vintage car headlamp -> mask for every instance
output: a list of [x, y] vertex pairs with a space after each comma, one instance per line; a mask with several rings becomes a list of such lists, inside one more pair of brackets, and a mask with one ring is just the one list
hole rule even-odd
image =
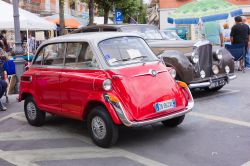
[[196, 64], [196, 62], [197, 64], [199, 60], [199, 56], [197, 52], [195, 50], [192, 54], [191, 58], [192, 62]]
[[230, 67], [229, 66], [225, 66], [225, 71], [227, 74], [230, 73]]
[[219, 73], [219, 67], [217, 65], [213, 65], [212, 68], [213, 73], [216, 75]]
[[176, 70], [175, 69], [171, 69], [170, 72], [171, 76], [174, 78], [176, 78]]
[[201, 78], [205, 78], [206, 76], [206, 74], [204, 70], [201, 70], [200, 73]]
[[219, 61], [220, 60], [224, 57], [223, 56], [222, 50], [218, 49], [216, 52], [216, 57]]
[[111, 90], [112, 86], [112, 83], [110, 79], [106, 79], [103, 83], [103, 88], [106, 92], [107, 91]]

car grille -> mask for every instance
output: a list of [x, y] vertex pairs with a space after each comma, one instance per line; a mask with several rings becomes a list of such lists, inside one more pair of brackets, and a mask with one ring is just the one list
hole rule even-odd
[[200, 71], [204, 70], [206, 74], [206, 77], [208, 77], [212, 75], [212, 62], [213, 58], [212, 49], [212, 45], [210, 44], [206, 44], [208, 45], [203, 45], [198, 48], [199, 58], [199, 64], [198, 62], [199, 67], [199, 71]]

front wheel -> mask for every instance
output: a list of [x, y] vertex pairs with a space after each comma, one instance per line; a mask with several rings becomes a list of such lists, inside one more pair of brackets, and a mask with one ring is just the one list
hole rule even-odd
[[167, 120], [163, 121], [162, 122], [163, 125], [169, 127], [176, 127], [182, 123], [185, 117], [185, 115], [182, 115], [182, 116]]
[[24, 104], [24, 110], [26, 118], [29, 124], [33, 126], [42, 126], [45, 122], [46, 113], [39, 110], [35, 102], [35, 101], [32, 96], [30, 96], [26, 98]]
[[88, 131], [94, 143], [99, 146], [105, 148], [107, 148], [115, 144], [118, 138], [118, 128], [113, 122], [108, 112], [104, 107], [99, 106], [92, 109], [87, 118], [87, 121]]

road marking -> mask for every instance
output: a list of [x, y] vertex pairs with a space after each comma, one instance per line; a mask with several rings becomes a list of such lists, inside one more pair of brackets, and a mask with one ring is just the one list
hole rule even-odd
[[[73, 132], [69, 132], [65, 127], [46, 126], [44, 127], [37, 128], [37, 131], [25, 131], [19, 132], [15, 131], [11, 132], [2, 132], [0, 135], [0, 141], [32, 140], [51, 139], [68, 138], [72, 138], [80, 140], [91, 145], [90, 147], [64, 148], [42, 149], [29, 150], [11, 151], [0, 151], [0, 158], [1, 158], [9, 162], [18, 166], [38, 166], [38, 164], [33, 163], [38, 161], [59, 160], [85, 159], [90, 158], [97, 158], [120, 157], [124, 157], [140, 163], [147, 166], [167, 166], [167, 165], [157, 161], [147, 158], [125, 150], [118, 148], [106, 149], [100, 148], [93, 144], [89, 137], [85, 137], [80, 133]], [[26, 121], [23, 113], [13, 114], [9, 115], [4, 119], [13, 118], [22, 121]]]
[[250, 127], [250, 123], [248, 122], [236, 120], [228, 118], [218, 116], [205, 114], [201, 113], [194, 112], [190, 112], [189, 115], [190, 115], [198, 117], [206, 118], [206, 119], [218, 121], [226, 123], [228, 123], [232, 124], [246, 127]]
[[250, 166], [250, 161], [246, 162], [248, 163], [244, 163], [243, 165], [240, 166]]
[[12, 161], [16, 163], [20, 160], [21, 166], [25, 165], [21, 162], [26, 161], [25, 164], [32, 164], [32, 163], [40, 161], [66, 160], [80, 159], [95, 158], [121, 157], [125, 157], [132, 160], [140, 163], [147, 166], [168, 166], [164, 164], [159, 162], [127, 151], [117, 148], [109, 149], [105, 149], [97, 147], [88, 147], [80, 148], [76, 147], [78, 148], [63, 148], [43, 149], [33, 150], [11, 151], [0, 151], [0, 156], [8, 161]]
[[19, 112], [17, 113], [12, 113], [2, 118], [0, 118], [0, 122], [5, 120], [16, 116], [17, 115], [22, 114], [24, 113]]
[[209, 96], [199, 97], [194, 99], [195, 103], [197, 101], [202, 101], [216, 98], [217, 97], [226, 96], [224, 95], [232, 94], [240, 92], [240, 90], [236, 90], [222, 89], [229, 92], [221, 92], [221, 93]]

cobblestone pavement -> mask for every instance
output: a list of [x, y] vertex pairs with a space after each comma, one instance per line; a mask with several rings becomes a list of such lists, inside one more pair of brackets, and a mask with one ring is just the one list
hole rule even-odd
[[233, 81], [220, 91], [215, 93], [195, 92], [195, 107], [193, 111], [187, 115], [183, 124], [176, 128], [165, 128], [160, 123], [150, 126], [130, 129], [124, 128], [120, 128], [120, 137], [117, 144], [113, 147], [109, 149], [100, 148], [94, 145], [87, 134], [86, 125], [82, 122], [49, 115], [43, 127], [33, 127], [28, 124], [24, 116], [23, 109], [23, 103], [16, 103], [16, 95], [10, 96], [10, 102], [7, 106], [9, 111], [4, 112], [0, 112], [0, 166], [10, 166], [14, 165], [23, 166], [107, 166], [140, 166], [144, 165], [153, 166], [164, 166], [168, 165], [177, 166], [188, 165], [217, 166], [250, 166], [250, 160], [250, 70], [247, 70], [245, 74], [241, 73], [237, 73], [238, 79]]

